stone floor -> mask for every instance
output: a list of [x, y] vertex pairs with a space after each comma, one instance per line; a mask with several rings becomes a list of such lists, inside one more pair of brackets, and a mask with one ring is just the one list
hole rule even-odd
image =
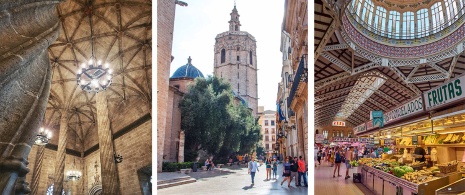
[[[247, 172], [247, 168], [242, 167], [242, 169], [236, 166], [230, 169], [228, 167], [220, 169], [223, 171], [216, 170], [212, 172], [202, 172], [190, 173], [189, 176], [197, 179], [197, 182], [163, 189], [156, 190], [158, 194], [174, 195], [189, 194], [216, 194], [274, 194], [278, 195], [283, 194], [308, 194], [308, 188], [304, 187], [295, 187], [294, 179], [291, 183], [291, 187], [288, 188], [286, 183], [280, 186], [282, 179], [279, 175], [277, 180], [272, 179], [268, 181], [266, 179], [266, 171], [265, 166], [259, 167], [259, 171], [255, 177], [255, 185], [251, 186], [251, 177]], [[157, 180], [170, 177], [170, 176], [157, 174]], [[278, 173], [282, 173], [282, 164], [278, 168]]]
[[[340, 169], [340, 173], [343, 177], [337, 177], [337, 171], [335, 179], [331, 176], [333, 176], [334, 167], [330, 167], [330, 164], [326, 162], [322, 163], [322, 164], [315, 168], [314, 181], [315, 179], [315, 187], [314, 194], [333, 194], [356, 195], [363, 195], [361, 194], [369, 195], [374, 194], [366, 188], [363, 184], [357, 183], [353, 183], [352, 178], [346, 180], [344, 179], [346, 168], [344, 164], [341, 164]], [[349, 175], [352, 177], [353, 169], [349, 169]]]

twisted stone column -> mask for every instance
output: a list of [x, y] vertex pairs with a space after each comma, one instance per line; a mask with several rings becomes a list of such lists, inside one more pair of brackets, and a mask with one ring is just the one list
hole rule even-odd
[[64, 173], [66, 152], [67, 139], [68, 123], [68, 118], [67, 114], [68, 114], [66, 110], [63, 110], [62, 113], [60, 121], [60, 129], [59, 134], [58, 147], [56, 155], [54, 178], [54, 185], [53, 194], [56, 195], [61, 195], [63, 190], [64, 177]]
[[27, 183], [20, 181], [21, 189], [15, 191], [15, 183], [18, 177], [24, 177], [29, 171], [27, 158], [35, 137], [42, 122], [50, 90], [51, 80], [51, 69], [48, 57], [47, 47], [58, 37], [59, 29], [59, 22], [56, 11], [56, 6], [59, 1], [33, 0], [0, 0], [0, 123], [0, 194], [6, 194], [27, 193], [28, 189], [23, 185]]
[[96, 101], [98, 129], [99, 146], [101, 167], [102, 183], [102, 194], [107, 195], [118, 195], [120, 191], [119, 187], [118, 176], [116, 168], [116, 164], [114, 158], [114, 148], [112, 140], [112, 133], [110, 129], [110, 122], [108, 112], [108, 103], [104, 92], [96, 93]]
[[40, 180], [40, 176], [41, 172], [43, 159], [45, 148], [45, 146], [38, 146], [34, 168], [31, 183], [31, 194], [38, 194], [38, 189]]

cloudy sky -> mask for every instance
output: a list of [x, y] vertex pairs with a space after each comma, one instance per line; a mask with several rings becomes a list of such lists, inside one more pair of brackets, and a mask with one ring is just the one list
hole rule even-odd
[[[171, 64], [170, 76], [174, 73], [176, 69], [187, 63], [187, 58], [191, 56], [193, 65], [199, 69], [205, 76], [213, 74], [214, 46], [216, 35], [229, 30], [229, 26], [230, 14], [234, 6], [234, 0], [182, 0], [189, 5], [186, 7], [176, 6], [176, 13], [172, 53], [175, 58]], [[284, 7], [284, 0], [236, 0], [236, 7], [240, 16], [241, 26], [241, 31], [246, 31], [251, 34], [257, 39], [258, 86], [259, 106], [264, 106], [266, 110], [276, 110], [276, 103], [278, 84], [281, 78], [282, 55], [280, 51], [281, 27], [283, 19]]]

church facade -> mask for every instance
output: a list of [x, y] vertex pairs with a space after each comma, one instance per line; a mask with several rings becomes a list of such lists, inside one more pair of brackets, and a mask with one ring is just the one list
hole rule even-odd
[[239, 18], [240, 17], [235, 5], [231, 14], [231, 19], [229, 22], [229, 30], [225, 32], [221, 33], [216, 36], [216, 40], [214, 48], [214, 75], [230, 83], [233, 90], [237, 95], [246, 100], [248, 107], [252, 109], [254, 117], [257, 117], [258, 105], [257, 61], [256, 48], [256, 41], [254, 37], [247, 32], [239, 30], [241, 26]]

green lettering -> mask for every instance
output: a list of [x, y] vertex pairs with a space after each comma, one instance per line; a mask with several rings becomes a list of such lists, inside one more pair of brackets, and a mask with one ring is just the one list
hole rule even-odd
[[456, 94], [457, 96], [461, 96], [462, 94], [462, 89], [460, 85], [460, 80], [458, 79], [454, 81], [454, 84], [457, 91]]
[[447, 100], [448, 100], [447, 96], [447, 92], [446, 91], [447, 85], [445, 85], [441, 87], [443, 89], [444, 95], [444, 99]]
[[436, 90], [433, 90], [432, 93], [433, 101], [433, 105], [434, 105], [438, 104], [437, 99], [436, 101], [437, 95], [436, 94]]
[[436, 88], [438, 95], [438, 99], [441, 104], [444, 100], [443, 95], [441, 89], [442, 88], [438, 88], [437, 90]]
[[448, 86], [449, 95], [450, 99], [456, 98], [455, 97], [454, 88], [454, 84], [452, 83], [450, 83], [446, 86]]
[[423, 105], [422, 106], [422, 101], [418, 101], [419, 109], [418, 110], [422, 109]]
[[428, 92], [428, 106], [431, 107], [431, 99], [432, 101], [431, 96], [431, 92]]

